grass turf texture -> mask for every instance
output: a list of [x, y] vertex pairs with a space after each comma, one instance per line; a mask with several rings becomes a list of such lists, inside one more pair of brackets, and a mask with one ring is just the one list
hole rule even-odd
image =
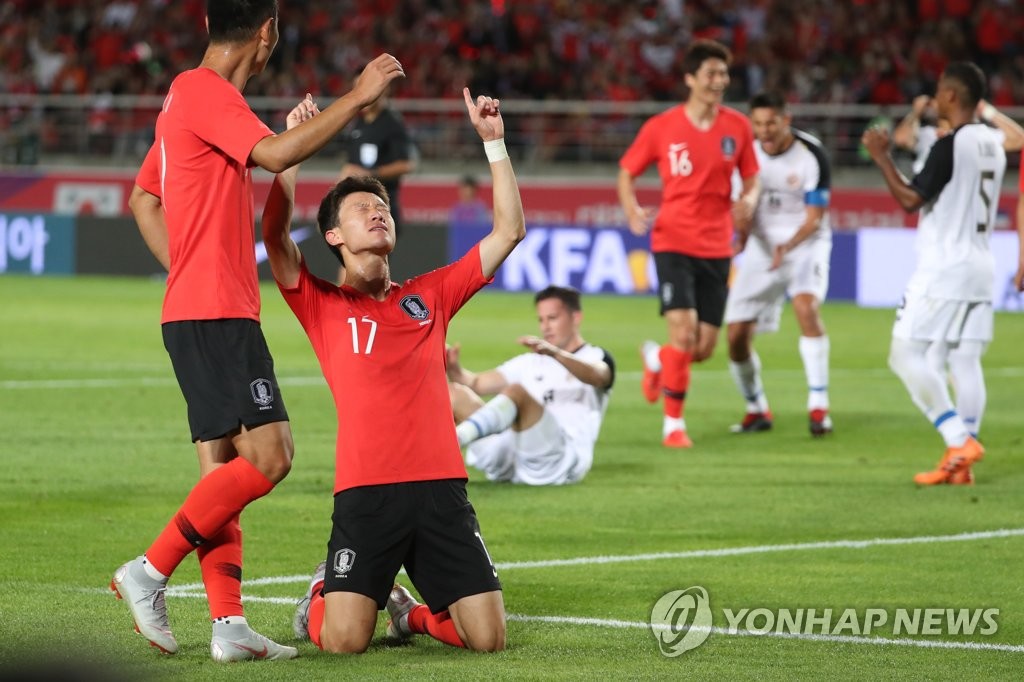
[[[713, 676], [734, 679], [1016, 678], [1024, 667], [1024, 652], [942, 649], [713, 634], [704, 645], [677, 658], [664, 658], [646, 624], [653, 604], [663, 593], [699, 584], [709, 591], [716, 626], [726, 626], [721, 609], [872, 608], [918, 608], [999, 608], [998, 632], [990, 636], [916, 636], [919, 640], [1024, 645], [1024, 590], [1019, 579], [1024, 537], [538, 567], [503, 568], [506, 609], [517, 616], [615, 620], [638, 627], [510, 620], [507, 652], [475, 656], [418, 636], [410, 646], [387, 646], [378, 638], [364, 656], [336, 658], [302, 642], [298, 661], [223, 666], [210, 661], [208, 613], [203, 599], [169, 596], [170, 618], [182, 649], [175, 657], [160, 656], [132, 631], [128, 612], [105, 588], [115, 567], [144, 550], [180, 503], [198, 474], [181, 398], [159, 336], [160, 282], [120, 278], [36, 279], [0, 276], [0, 449], [6, 469], [0, 480], [0, 526], [4, 540], [0, 574], [0, 670], [21, 671], [43, 661], [97, 677], [189, 679], [325, 679], [329, 677], [468, 679], [665, 679]], [[492, 555], [499, 565], [520, 562], [814, 542], [931, 536], [1024, 527], [1021, 490], [1024, 478], [1019, 391], [1024, 315], [997, 315], [996, 339], [985, 358], [989, 405], [981, 433], [989, 454], [977, 468], [977, 486], [917, 489], [911, 475], [936, 464], [943, 444], [885, 365], [893, 312], [828, 303], [822, 312], [833, 344], [831, 392], [836, 433], [817, 441], [807, 435], [804, 380], [794, 321], [788, 310], [780, 333], [756, 340], [777, 425], [771, 433], [736, 436], [727, 427], [742, 417], [743, 405], [726, 370], [725, 349], [695, 370], [686, 415], [695, 449], [673, 452], [660, 447], [661, 411], [640, 397], [638, 344], [644, 337], [665, 338], [654, 299], [589, 296], [584, 299], [584, 336], [613, 352], [618, 376], [591, 474], [578, 486], [535, 489], [490, 484], [471, 471], [470, 492]], [[292, 420], [297, 455], [292, 473], [270, 496], [253, 504], [244, 515], [246, 580], [308, 574], [324, 553], [332, 504], [334, 408], [307, 340], [275, 290], [264, 287], [263, 323]], [[448, 340], [461, 343], [466, 367], [485, 370], [520, 350], [514, 338], [536, 330], [532, 301], [527, 295], [481, 293], [454, 319]], [[291, 601], [306, 589], [300, 578], [245, 587], [253, 627], [282, 643], [291, 643]], [[174, 576], [173, 586], [199, 582], [198, 564], [189, 558]]]

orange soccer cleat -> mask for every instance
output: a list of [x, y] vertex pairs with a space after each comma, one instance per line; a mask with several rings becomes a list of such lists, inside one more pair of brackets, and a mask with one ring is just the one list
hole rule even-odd
[[970, 436], [963, 445], [958, 447], [949, 447], [935, 470], [918, 473], [914, 478], [915, 483], [922, 485], [935, 485], [948, 483], [963, 484], [973, 482], [973, 473], [969, 471], [972, 464], [982, 459], [984, 454], [984, 449], [976, 439]]
[[685, 430], [675, 430], [666, 435], [663, 440], [664, 447], [679, 448], [689, 448], [693, 446], [693, 442], [688, 436]]

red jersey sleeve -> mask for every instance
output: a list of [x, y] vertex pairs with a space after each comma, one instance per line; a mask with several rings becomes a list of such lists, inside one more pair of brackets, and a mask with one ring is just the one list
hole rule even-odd
[[136, 177], [135, 184], [151, 194], [162, 197], [162, 189], [160, 179], [160, 151], [158, 146], [155, 142], [150, 148], [144, 160]]
[[633, 178], [641, 175], [649, 165], [657, 160], [653, 147], [654, 142], [651, 121], [654, 119], [650, 119], [642, 125], [633, 142], [620, 159], [620, 168], [627, 170]]
[[744, 122], [743, 127], [744, 134], [739, 146], [739, 154], [737, 160], [737, 168], [741, 177], [745, 179], [750, 178], [759, 172], [759, 166], [753, 144], [754, 137], [751, 124], [747, 118], [743, 117]]
[[192, 83], [197, 89], [189, 93], [191, 98], [202, 97], [201, 105], [197, 100], [184, 108], [186, 126], [205, 142], [221, 150], [240, 165], [254, 167], [249, 156], [256, 143], [273, 133], [253, 112], [240, 92], [214, 72], [210, 71], [208, 78], [198, 79]]
[[484, 286], [492, 282], [493, 278], [483, 277], [480, 255], [479, 242], [456, 262], [417, 278], [427, 287], [436, 287], [440, 295], [440, 302], [447, 320], [453, 317], [474, 294]]
[[315, 277], [308, 271], [305, 261], [301, 263], [299, 280], [294, 288], [286, 288], [278, 282], [278, 287], [288, 305], [308, 335], [312, 336], [320, 321], [320, 310], [328, 290], [334, 286]]

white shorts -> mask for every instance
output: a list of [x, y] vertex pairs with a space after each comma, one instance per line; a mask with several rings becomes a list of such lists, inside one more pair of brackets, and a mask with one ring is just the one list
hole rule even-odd
[[777, 331], [786, 295], [792, 298], [800, 294], [811, 294], [821, 301], [825, 299], [828, 290], [831, 247], [831, 240], [818, 238], [803, 242], [784, 256], [781, 266], [776, 270], [770, 270], [772, 260], [771, 245], [761, 238], [752, 237], [743, 252], [742, 261], [728, 295], [724, 320], [726, 324], [738, 322], [757, 321], [757, 331], [761, 333]]
[[962, 340], [988, 342], [992, 340], [994, 318], [992, 301], [965, 301], [931, 298], [914, 288], [908, 288], [897, 311], [892, 333], [894, 338], [955, 344]]
[[517, 432], [509, 429], [473, 442], [466, 450], [466, 463], [484, 472], [489, 480], [502, 481], [532, 485], [558, 485], [574, 483], [582, 479], [590, 469], [593, 459], [593, 447], [560, 426], [552, 414], [545, 410], [540, 421], [525, 431]]

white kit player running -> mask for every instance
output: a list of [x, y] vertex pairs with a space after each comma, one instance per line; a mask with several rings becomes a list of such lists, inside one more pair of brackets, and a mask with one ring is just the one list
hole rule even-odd
[[[579, 291], [568, 287], [550, 286], [534, 295], [542, 339], [527, 335], [518, 341], [531, 350], [485, 372], [474, 373], [461, 367], [458, 345], [448, 349], [448, 374], [460, 446], [466, 447], [466, 463], [483, 471], [489, 480], [535, 485], [560, 485], [578, 482], [591, 470], [595, 447], [614, 381], [614, 362], [608, 351], [585, 342], [580, 333], [582, 314]], [[496, 395], [485, 404], [479, 395]]]
[[731, 373], [747, 407], [742, 422], [732, 427], [734, 432], [746, 433], [770, 430], [773, 420], [761, 377], [761, 362], [752, 344], [756, 332], [776, 332], [786, 295], [790, 296], [801, 333], [798, 349], [803, 361], [808, 387], [809, 431], [816, 437], [832, 432], [828, 392], [829, 368], [829, 340], [819, 312], [827, 291], [832, 240], [827, 211], [830, 199], [830, 167], [820, 142], [808, 134], [791, 127], [791, 115], [780, 93], [766, 92], [751, 98], [750, 116], [754, 134], [762, 191], [737, 276], [730, 290], [725, 311]]
[[992, 339], [993, 315], [994, 259], [989, 245], [1006, 163], [1003, 133], [978, 122], [974, 113], [985, 91], [985, 77], [977, 66], [968, 62], [949, 63], [938, 83], [935, 100], [939, 116], [948, 120], [952, 131], [934, 144], [922, 171], [908, 183], [892, 162], [888, 132], [872, 127], [861, 137], [866, 149], [882, 171], [887, 186], [898, 203], [907, 211], [921, 209], [917, 238], [917, 265], [909, 282], [893, 328], [889, 364], [907, 388], [913, 400], [943, 437], [947, 450], [935, 470], [916, 474], [914, 481], [921, 485], [973, 483], [972, 464], [982, 458], [984, 451], [953, 406], [945, 381], [927, 355], [934, 344], [987, 343]]

